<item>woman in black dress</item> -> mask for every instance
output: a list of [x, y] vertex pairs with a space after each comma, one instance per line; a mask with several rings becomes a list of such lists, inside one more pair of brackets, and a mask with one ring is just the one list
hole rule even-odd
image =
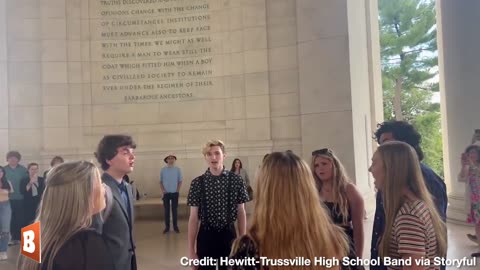
[[106, 205], [105, 196], [105, 188], [101, 181], [100, 173], [94, 164], [86, 161], [64, 163], [54, 167], [48, 174], [48, 179], [40, 206], [38, 219], [41, 223], [41, 247], [42, 263], [39, 264], [21, 255], [18, 262], [18, 269], [27, 270], [114, 270], [113, 260], [100, 234], [91, 227], [93, 216], [104, 210]]
[[331, 149], [325, 148], [312, 152], [312, 168], [322, 202], [328, 208], [332, 221], [343, 228], [346, 234], [349, 236], [351, 249], [350, 256], [356, 255], [361, 258], [363, 254], [364, 236], [363, 224], [364, 208], [364, 202], [361, 195], [355, 186], [350, 180], [343, 165]]

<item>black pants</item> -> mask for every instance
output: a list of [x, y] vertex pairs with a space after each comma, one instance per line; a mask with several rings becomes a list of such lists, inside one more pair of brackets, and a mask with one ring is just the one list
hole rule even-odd
[[163, 197], [165, 224], [165, 228], [169, 229], [170, 227], [170, 206], [172, 211], [173, 226], [176, 230], [178, 228], [177, 221], [177, 216], [178, 204], [179, 194], [180, 193], [177, 192], [173, 193], [165, 193]]
[[[207, 230], [201, 225], [197, 236], [197, 240], [196, 245], [198, 258], [201, 259], [207, 257], [217, 259], [218, 262], [220, 257], [227, 257], [230, 255], [231, 249], [232, 244], [236, 237], [236, 233], [235, 228], [233, 223], [219, 231], [213, 230]], [[216, 270], [215, 266], [200, 266], [198, 270]], [[225, 266], [217, 268], [223, 270], [228, 268]]]
[[23, 207], [24, 211], [23, 210], [24, 220], [24, 226], [27, 226], [33, 223], [37, 215], [38, 209], [40, 202], [40, 196], [37, 196], [33, 197], [24, 199], [23, 203]]
[[20, 241], [21, 237], [21, 228], [24, 227], [25, 223], [24, 208], [24, 204], [23, 200], [10, 200], [10, 205], [12, 210], [12, 214], [10, 226], [11, 240], [16, 240]]

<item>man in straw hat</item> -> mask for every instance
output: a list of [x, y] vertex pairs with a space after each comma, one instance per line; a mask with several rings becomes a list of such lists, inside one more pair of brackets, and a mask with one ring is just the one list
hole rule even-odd
[[178, 207], [179, 191], [181, 186], [182, 180], [182, 174], [180, 168], [176, 167], [175, 164], [177, 157], [172, 154], [168, 154], [164, 159], [164, 161], [167, 165], [161, 169], [160, 176], [160, 186], [162, 191], [163, 197], [164, 210], [165, 224], [164, 234], [169, 232], [170, 228], [170, 205], [172, 210], [173, 227], [175, 232], [178, 233], [180, 232], [178, 227], [177, 220], [177, 211]]

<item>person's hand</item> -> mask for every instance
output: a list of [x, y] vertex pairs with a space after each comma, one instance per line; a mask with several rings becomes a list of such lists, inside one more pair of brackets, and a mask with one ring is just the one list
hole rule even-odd
[[462, 153], [461, 159], [461, 163], [463, 167], [467, 166], [469, 165], [469, 161], [466, 153]]
[[12, 185], [11, 181], [8, 180], [8, 181], [10, 188], [10, 193], [11, 193], [15, 192], [13, 190], [13, 183]]
[[[189, 258], [189, 259], [193, 260], [197, 260], [199, 259], [197, 254], [195, 252], [191, 252]], [[199, 267], [192, 264], [191, 269], [193, 270], [197, 270], [198, 268]]]

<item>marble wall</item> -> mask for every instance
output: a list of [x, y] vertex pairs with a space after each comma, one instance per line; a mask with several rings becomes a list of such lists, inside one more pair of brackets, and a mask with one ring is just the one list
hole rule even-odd
[[8, 96], [7, 55], [7, 31], [6, 16], [7, 12], [5, 0], [1, 0], [0, 3], [0, 153], [4, 153], [8, 151], [9, 145], [9, 137], [8, 133], [9, 121], [9, 101]]
[[480, 91], [478, 87], [478, 74], [480, 74], [480, 57], [477, 52], [480, 42], [480, 30], [474, 26], [480, 11], [480, 1], [464, 0], [453, 2], [441, 0], [437, 2], [437, 18], [439, 46], [440, 87], [441, 101], [444, 156], [445, 179], [449, 198], [448, 218], [456, 222], [465, 223], [467, 213], [471, 212], [465, 183], [459, 182], [457, 176], [461, 169], [460, 155], [471, 142], [474, 130], [480, 128], [480, 109], [478, 105], [480, 100]]
[[90, 159], [97, 143], [106, 133], [126, 133], [133, 136], [138, 145], [136, 167], [132, 177], [142, 190], [154, 196], [159, 195], [158, 176], [165, 154], [172, 152], [179, 158], [178, 165], [184, 169], [185, 183], [181, 194], [186, 195], [191, 179], [206, 169], [200, 151], [202, 143], [211, 138], [223, 139], [227, 144], [227, 168], [235, 157], [241, 157], [252, 178], [263, 155], [271, 151], [291, 149], [308, 160], [312, 150], [328, 146], [336, 150], [352, 176], [366, 195], [371, 191], [366, 168], [371, 149], [372, 108], [375, 104], [372, 71], [368, 4], [377, 1], [259, 0], [146, 0], [0, 0], [0, 40], [0, 111], [0, 150], [18, 149], [25, 155], [25, 162], [36, 160], [46, 167], [51, 157], [58, 154], [70, 159]]

